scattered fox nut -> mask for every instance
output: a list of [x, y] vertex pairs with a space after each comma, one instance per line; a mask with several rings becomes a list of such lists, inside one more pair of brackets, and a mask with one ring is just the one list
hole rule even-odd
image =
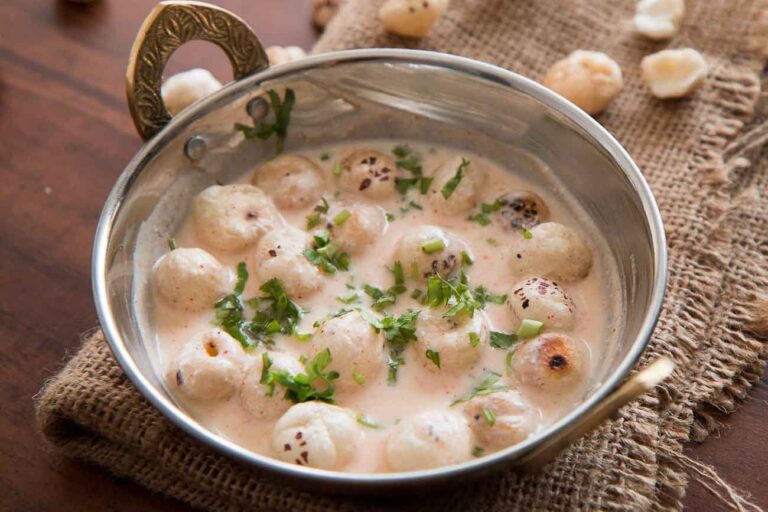
[[647, 56], [641, 62], [642, 75], [643, 79], [649, 87], [653, 95], [659, 98], [678, 98], [686, 96], [694, 92], [702, 84], [708, 73], [708, 66], [702, 55], [696, 50], [690, 48], [666, 50]]
[[386, 0], [379, 10], [379, 18], [388, 31], [402, 36], [418, 38], [425, 37], [434, 23], [441, 16], [448, 6], [448, 0]]
[[590, 115], [596, 114], [606, 109], [611, 102], [623, 88], [623, 78], [621, 69], [616, 62], [607, 55], [601, 52], [578, 50], [551, 66], [543, 80], [544, 85], [572, 102]]

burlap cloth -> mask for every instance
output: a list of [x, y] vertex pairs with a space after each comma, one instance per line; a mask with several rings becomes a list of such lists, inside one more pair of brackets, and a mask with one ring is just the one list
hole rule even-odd
[[671, 273], [665, 308], [644, 361], [666, 354], [680, 367], [662, 390], [624, 409], [619, 418], [578, 443], [537, 474], [525, 477], [502, 473], [471, 485], [405, 502], [322, 497], [303, 493], [241, 466], [203, 446], [172, 426], [139, 395], [113, 359], [100, 333], [90, 335], [63, 371], [48, 383], [38, 398], [38, 425], [49, 442], [62, 453], [99, 464], [119, 475], [129, 477], [153, 490], [211, 510], [329, 510], [386, 509], [470, 510], [679, 509], [689, 472], [730, 502], [731, 508], [750, 509], [750, 502], [723, 484], [712, 470], [682, 456], [682, 442], [704, 439], [714, 425], [708, 411], [730, 412], [758, 378], [766, 351], [763, 344], [768, 312], [758, 293], [768, 285], [768, 169], [759, 76], [763, 62], [765, 27], [761, 2], [745, 0], [689, 0], [681, 33], [668, 46], [690, 46], [703, 51], [712, 69], [704, 87], [691, 99], [661, 102], [650, 97], [639, 76], [641, 57], [667, 46], [634, 36], [630, 24], [635, 1], [553, 0], [455, 0], [430, 37], [418, 42], [389, 37], [374, 18], [380, 1], [349, 0], [330, 26], [315, 51], [380, 46], [409, 46], [439, 50], [491, 62], [538, 80], [552, 62], [579, 48], [607, 51], [622, 66], [626, 84], [623, 93], [599, 119], [628, 148], [648, 179], [662, 211], [669, 239]]

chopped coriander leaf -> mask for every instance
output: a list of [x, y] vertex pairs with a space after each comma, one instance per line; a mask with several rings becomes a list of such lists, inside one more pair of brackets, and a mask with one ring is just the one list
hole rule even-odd
[[530, 319], [523, 319], [516, 333], [519, 338], [524, 339], [531, 338], [537, 336], [541, 331], [543, 327], [543, 323], [542, 322]]
[[321, 161], [326, 161], [330, 159], [331, 157], [331, 155], [329, 153], [325, 152], [326, 153], [322, 153], [319, 158], [320, 158]]
[[507, 299], [507, 295], [496, 295], [490, 292], [483, 286], [479, 286], [473, 291], [473, 295], [476, 301], [480, 302], [480, 308], [484, 309], [488, 303], [498, 304], [500, 305], [506, 303]]
[[514, 355], [515, 351], [509, 351], [506, 356], [505, 359], [505, 365], [506, 373], [507, 375], [511, 375], [513, 370], [512, 367], [512, 362]]
[[441, 238], [434, 238], [424, 242], [421, 247], [423, 252], [427, 254], [431, 254], [439, 251], [444, 249], [446, 246], [445, 240]]
[[489, 426], [493, 426], [496, 422], [496, 418], [493, 412], [490, 410], [486, 408], [482, 408], [481, 412], [486, 422]]
[[177, 249], [177, 245], [176, 241], [174, 237], [169, 236], [167, 239], [168, 246], [170, 251], [176, 250]]
[[480, 206], [480, 211], [468, 217], [466, 220], [475, 221], [482, 226], [486, 226], [491, 223], [490, 214], [494, 213], [504, 206], [504, 201], [498, 199], [492, 203], [482, 203]]
[[[338, 372], [333, 371], [325, 373], [325, 369], [332, 361], [331, 351], [327, 347], [306, 363], [304, 373], [293, 375], [284, 370], [268, 370], [275, 382], [286, 388], [285, 398], [297, 403], [316, 400], [334, 404], [333, 396], [336, 388], [332, 382], [339, 377]], [[319, 389], [313, 385], [318, 382], [324, 384], [324, 389]]]
[[461, 256], [461, 261], [462, 265], [467, 266], [472, 266], [474, 262], [470, 255], [465, 251], [462, 251]]
[[345, 271], [349, 269], [349, 255], [341, 250], [342, 249], [330, 240], [330, 235], [326, 232], [316, 234], [313, 238], [313, 247], [305, 249], [303, 253], [307, 260], [317, 266], [326, 273], [332, 274], [339, 270]]
[[327, 200], [323, 197], [321, 197], [321, 204], [319, 204], [314, 207], [314, 211], [316, 212], [326, 214], [329, 210], [329, 204]]
[[428, 278], [427, 302], [431, 308], [435, 308], [445, 306], [448, 308], [443, 316], [448, 318], [453, 317], [461, 313], [465, 313], [471, 318], [477, 309], [481, 309], [485, 305], [476, 299], [469, 285], [468, 277], [462, 270], [458, 277], [453, 277], [446, 280], [439, 276], [432, 276]]
[[315, 212], [309, 214], [306, 218], [307, 223], [305, 229], [310, 230], [317, 226], [321, 223], [321, 217], [319, 213]]
[[272, 365], [272, 360], [266, 352], [262, 354], [262, 370], [260, 380], [261, 384], [267, 385], [268, 389], [266, 396], [273, 396], [274, 393], [275, 383], [273, 378], [271, 378], [270, 369]]
[[487, 238], [486, 241], [488, 244], [495, 247], [498, 246], [498, 241], [494, 238]]
[[524, 239], [530, 239], [534, 236], [533, 235], [529, 230], [525, 229], [523, 229], [522, 232]]
[[421, 155], [405, 144], [404, 146], [396, 146], [392, 151], [397, 160], [395, 162], [398, 167], [410, 171], [416, 178], [422, 175], [423, 171], [421, 163]]
[[474, 332], [470, 332], [469, 335], [470, 345], [473, 347], [478, 347], [480, 343], [480, 339], [478, 334]]
[[463, 178], [464, 174], [464, 170], [470, 163], [470, 161], [462, 158], [462, 162], [458, 167], [454, 176], [449, 180], [445, 184], [441, 190], [441, 193], [445, 199], [448, 199], [453, 193], [456, 189]]
[[341, 164], [337, 162], [332, 169], [332, 174], [337, 177], [341, 176], [342, 170]]
[[416, 300], [419, 300], [421, 296], [422, 296], [424, 292], [420, 289], [414, 289], [410, 295], [410, 297]]
[[284, 144], [287, 137], [290, 120], [290, 115], [296, 101], [295, 92], [290, 88], [286, 88], [282, 101], [277, 92], [271, 89], [267, 91], [274, 116], [274, 122], [261, 121], [258, 125], [250, 126], [240, 123], [235, 123], [235, 129], [241, 131], [246, 139], [252, 139], [257, 138], [266, 140], [275, 135], [277, 140], [276, 147], [276, 153], [281, 153], [284, 148]]
[[395, 187], [398, 192], [404, 195], [412, 188], [418, 185], [420, 181], [420, 178], [411, 178], [395, 177]]
[[385, 216], [388, 222], [392, 222], [397, 219], [395, 217], [392, 213], [388, 212], [387, 212]]
[[259, 290], [266, 294], [258, 298], [256, 308], [257, 310], [252, 321], [248, 325], [248, 331], [262, 341], [267, 340], [274, 334], [295, 335], [302, 341], [308, 339], [306, 334], [298, 333], [297, 327], [301, 319], [302, 313], [301, 309], [297, 304], [290, 300], [281, 282], [274, 278], [260, 285]]
[[423, 207], [419, 204], [413, 201], [409, 201], [409, 206], [415, 209], [419, 210], [423, 210]]
[[364, 285], [364, 291], [368, 296], [372, 298], [374, 302], [372, 303], [371, 308], [377, 311], [381, 311], [386, 308], [392, 305], [396, 302], [398, 296], [402, 294], [406, 291], [404, 273], [400, 262], [396, 261], [391, 269], [394, 279], [394, 284], [385, 291], [370, 285]]
[[508, 334], [496, 331], [490, 331], [490, 345], [495, 348], [502, 349], [508, 349], [520, 340], [516, 334]]
[[472, 455], [475, 457], [480, 457], [484, 455], [485, 449], [479, 446], [475, 446], [472, 451]]
[[426, 357], [431, 361], [439, 368], [440, 368], [440, 356], [439, 351], [434, 350], [430, 349], [426, 349]]
[[379, 320], [377, 318], [375, 322], [368, 319], [374, 329], [382, 332], [385, 340], [392, 345], [398, 347], [403, 347], [412, 341], [416, 340], [415, 332], [416, 330], [415, 323], [421, 311], [410, 309], [398, 316], [388, 314]]
[[306, 217], [308, 230], [314, 228], [322, 222], [322, 216], [328, 212], [329, 208], [329, 204], [325, 198], [321, 196], [321, 203], [315, 206], [312, 213], [311, 213]]
[[359, 413], [356, 418], [356, 421], [360, 424], [368, 428], [378, 429], [380, 426], [379, 424], [367, 417], [361, 413]]
[[297, 340], [303, 342], [307, 341], [311, 339], [312, 335], [311, 333], [301, 333], [297, 331], [296, 330], [294, 334]]
[[388, 383], [391, 385], [395, 384], [397, 380], [398, 370], [401, 365], [405, 364], [405, 362], [401, 355], [400, 355], [402, 351], [396, 351], [392, 350], [387, 362], [388, 370]]
[[237, 268], [237, 280], [236, 285], [234, 289], [234, 294], [241, 295], [243, 292], [249, 276], [246, 263], [244, 262], [239, 262]]
[[478, 384], [466, 395], [456, 400], [451, 404], [452, 406], [460, 403], [468, 401], [477, 396], [482, 396], [501, 391], [505, 391], [509, 389], [509, 387], [499, 382], [501, 375], [494, 372], [488, 372]]
[[336, 297], [337, 301], [343, 304], [350, 304], [359, 303], [360, 301], [360, 297], [358, 293], [354, 293], [345, 297]]
[[429, 177], [422, 177], [420, 181], [419, 190], [420, 188], [420, 193], [423, 195], [427, 194], [432, 183], [434, 179], [435, 178]]
[[354, 310], [346, 308], [342, 308], [334, 312], [329, 313], [324, 317], [315, 321], [313, 324], [313, 327], [317, 328], [327, 321], [336, 318], [340, 317], [353, 311]]
[[333, 224], [337, 226], [340, 226], [344, 224], [351, 216], [352, 215], [350, 211], [345, 209], [338, 213], [333, 219]]
[[356, 371], [355, 370], [352, 374], [352, 376], [353, 380], [359, 385], [364, 385], [366, 380], [364, 375]]

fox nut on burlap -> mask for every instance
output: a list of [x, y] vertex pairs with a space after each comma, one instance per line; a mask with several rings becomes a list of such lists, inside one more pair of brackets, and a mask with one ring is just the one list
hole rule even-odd
[[91, 461], [157, 491], [210, 510], [556, 510], [678, 509], [686, 489], [688, 470], [737, 509], [750, 510], [751, 502], [718, 478], [716, 472], [681, 455], [683, 442], [703, 439], [715, 425], [708, 411], [730, 412], [758, 378], [766, 355], [763, 342], [768, 324], [768, 302], [759, 294], [768, 284], [768, 153], [759, 78], [768, 42], [763, 2], [751, 0], [689, 0], [680, 32], [667, 47], [693, 47], [703, 53], [711, 69], [703, 87], [689, 99], [665, 102], [652, 98], [640, 77], [640, 60], [662, 47], [632, 32], [634, 1], [550, 0], [455, 0], [422, 41], [389, 36], [375, 17], [381, 1], [347, 0], [314, 51], [390, 46], [431, 49], [484, 60], [540, 81], [549, 66], [578, 48], [606, 52], [622, 66], [626, 88], [598, 119], [628, 148], [651, 185], [666, 224], [670, 254], [670, 281], [663, 314], [641, 365], [663, 354], [673, 359], [679, 368], [662, 388], [624, 408], [617, 418], [581, 440], [536, 474], [522, 477], [506, 471], [474, 483], [400, 501], [315, 496], [285, 485], [212, 451], [175, 428], [140, 396], [118, 367], [100, 333], [91, 334], [63, 371], [47, 384], [38, 401], [38, 422], [47, 440], [62, 453]]

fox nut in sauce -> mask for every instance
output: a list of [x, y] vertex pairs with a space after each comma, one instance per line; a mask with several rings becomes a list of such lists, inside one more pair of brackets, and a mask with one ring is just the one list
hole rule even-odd
[[[438, 167], [433, 176], [433, 180], [429, 192], [429, 200], [435, 212], [444, 215], [451, 215], [465, 213], [473, 209], [478, 201], [478, 194], [483, 181], [484, 175], [482, 170], [470, 160], [466, 160], [461, 157], [455, 157], [448, 160]], [[458, 177], [460, 178], [458, 183], [452, 191], [444, 187]]]
[[279, 215], [270, 199], [261, 189], [251, 185], [237, 184], [233, 185], [213, 185], [202, 191], [195, 199], [193, 205], [193, 216], [198, 236], [208, 245], [221, 251], [235, 251], [242, 250], [258, 241], [263, 234], [279, 224]]
[[325, 403], [311, 401], [293, 405], [277, 422], [273, 430], [272, 445], [275, 455], [281, 460], [298, 465], [330, 470], [339, 469], [349, 462], [362, 440], [361, 428], [352, 412], [346, 409]]
[[586, 277], [590, 270], [592, 263], [592, 255], [589, 247], [575, 230], [555, 222], [547, 222], [536, 226], [530, 230], [530, 238], [521, 237], [510, 247], [509, 260], [512, 271], [520, 276], [542, 276], [561, 281], [573, 281]]
[[[425, 357], [426, 351], [430, 350], [439, 353], [440, 370], [450, 370], [466, 368], [478, 362], [483, 354], [483, 348], [488, 345], [489, 333], [488, 323], [482, 312], [477, 312], [470, 318], [464, 314], [460, 314], [454, 317], [447, 318], [443, 316], [443, 311], [427, 309], [422, 311], [417, 320], [416, 333], [420, 354]], [[438, 370], [437, 365], [425, 358], [423, 365], [432, 370]], [[469, 337], [472, 332], [478, 337]], [[473, 342], [473, 338], [478, 341]]]
[[308, 295], [321, 287], [323, 279], [321, 271], [304, 256], [303, 251], [310, 245], [310, 236], [304, 232], [290, 226], [286, 226], [271, 231], [262, 237], [258, 244], [255, 252], [252, 256], [252, 266], [261, 281], [265, 282], [273, 278], [279, 279], [284, 287], [288, 295], [298, 298]]
[[550, 67], [543, 80], [543, 84], [548, 88], [564, 97], [589, 114], [594, 115], [606, 109], [623, 88], [623, 79], [622, 72], [618, 64], [607, 55], [601, 52], [577, 50]]
[[386, 442], [385, 455], [388, 467], [394, 471], [411, 471], [435, 468], [460, 463], [470, 458], [472, 446], [472, 434], [465, 418], [460, 413], [449, 411], [426, 411], [403, 419], [393, 427]]
[[388, 31], [403, 36], [417, 38], [425, 37], [429, 32], [432, 26], [448, 7], [449, 0], [386, 0], [379, 10], [378, 15], [380, 20]]
[[170, 114], [174, 116], [195, 102], [221, 89], [222, 85], [208, 70], [198, 68], [182, 72], [171, 76], [164, 81], [161, 88], [161, 93], [163, 101]]
[[252, 183], [268, 193], [277, 207], [288, 209], [294, 209], [304, 207], [317, 201], [323, 192], [324, 180], [321, 169], [312, 161], [302, 156], [282, 155], [267, 162], [258, 168], [252, 177]]
[[461, 264], [461, 258], [462, 252], [470, 253], [467, 245], [455, 235], [435, 226], [423, 225], [406, 233], [397, 241], [394, 256], [394, 261], [400, 261], [407, 277], [420, 280], [426, 277], [438, 275], [446, 277], [458, 270]]
[[391, 196], [396, 192], [395, 185], [396, 166], [394, 160], [389, 156], [376, 150], [356, 150], [349, 154], [339, 162], [340, 172], [338, 178], [341, 189], [348, 192], [357, 192], [371, 199], [383, 199]]
[[494, 221], [503, 229], [519, 230], [524, 229], [530, 229], [542, 222], [547, 221], [549, 217], [549, 211], [543, 199], [533, 192], [527, 191], [514, 191], [501, 196], [495, 201], [499, 206], [498, 210], [494, 213]]
[[336, 371], [341, 375], [334, 383], [340, 388], [355, 389], [361, 387], [355, 380], [354, 375], [361, 375], [365, 381], [371, 380], [383, 369], [386, 363], [383, 350], [383, 341], [380, 335], [360, 313], [353, 311], [341, 316], [327, 320], [320, 325], [311, 340], [312, 349], [316, 353], [327, 348], [331, 354], [331, 361], [327, 370]]
[[277, 352], [266, 352], [253, 356], [253, 360], [247, 368], [240, 390], [240, 399], [245, 409], [254, 416], [261, 419], [274, 419], [282, 415], [293, 404], [285, 398], [285, 390], [277, 385], [270, 391], [269, 387], [261, 382], [264, 369], [264, 356], [268, 357], [270, 370], [283, 370], [293, 376], [303, 372], [303, 368], [297, 359], [290, 355]]
[[220, 330], [210, 330], [193, 337], [186, 343], [180, 352], [178, 357], [174, 375], [175, 384], [180, 391], [189, 398], [201, 401], [225, 400], [230, 398], [235, 392], [240, 382], [242, 374], [242, 362], [240, 358], [242, 348], [232, 337]]
[[230, 292], [234, 282], [234, 276], [231, 270], [224, 266], [215, 258], [204, 250], [196, 248], [179, 248], [171, 251], [158, 260], [154, 267], [154, 284], [157, 291], [162, 298], [173, 307], [189, 311], [200, 311], [207, 308], [211, 308], [216, 301]]
[[525, 440], [536, 428], [537, 415], [523, 399], [519, 392], [515, 390], [508, 390], [474, 397], [464, 405], [463, 411], [479, 445], [484, 448], [492, 450], [502, 449]]
[[569, 394], [582, 388], [589, 376], [589, 370], [586, 350], [583, 343], [563, 334], [551, 333], [546, 333], [524, 343], [515, 353], [512, 362], [512, 373], [524, 388], [559, 394]]
[[354, 204], [332, 209], [330, 218], [335, 218], [346, 210], [349, 214], [348, 218], [338, 225], [333, 222], [331, 228], [334, 242], [347, 252], [352, 254], [361, 252], [375, 242], [384, 232], [387, 226], [387, 222], [384, 211], [378, 206], [363, 204]]
[[541, 322], [549, 329], [571, 329], [575, 321], [575, 309], [573, 301], [556, 282], [542, 277], [532, 277], [519, 282], [514, 285], [508, 301], [511, 309], [518, 321], [529, 319]]

